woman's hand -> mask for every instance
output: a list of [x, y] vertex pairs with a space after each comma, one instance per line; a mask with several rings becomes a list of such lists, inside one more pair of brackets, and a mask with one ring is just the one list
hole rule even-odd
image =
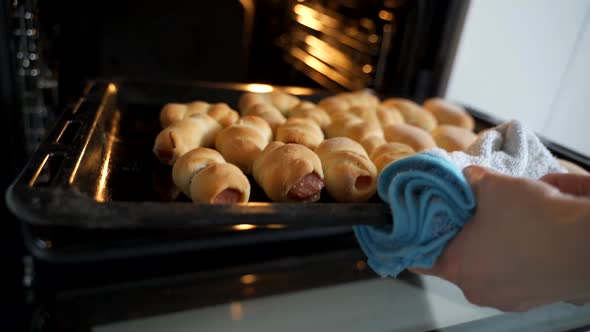
[[584, 302], [590, 298], [590, 270], [588, 266], [590, 259], [590, 198], [582, 197], [590, 194], [590, 177], [565, 174], [548, 175], [540, 181], [510, 177], [479, 167], [472, 166], [465, 169], [464, 173], [472, 187], [478, 203], [475, 215], [449, 244], [432, 269], [414, 271], [420, 273], [436, 275], [455, 283], [461, 288], [468, 301], [478, 305], [489, 306], [508, 311], [521, 311], [540, 305], [563, 300], [568, 301]]

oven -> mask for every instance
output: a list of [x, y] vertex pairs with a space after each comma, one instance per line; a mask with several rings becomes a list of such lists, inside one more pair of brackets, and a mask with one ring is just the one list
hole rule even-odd
[[[350, 228], [356, 224], [382, 224], [391, 218], [386, 206], [376, 198], [365, 203], [339, 204], [327, 201], [306, 205], [269, 203], [259, 189], [253, 189], [254, 202], [245, 207], [194, 206], [185, 199], [176, 199], [168, 169], [154, 159], [150, 148], [158, 131], [157, 114], [166, 102], [200, 100], [226, 103], [235, 108], [242, 93], [280, 89], [312, 102], [340, 92], [368, 89], [380, 97], [401, 96], [417, 101], [444, 95], [469, 1], [451, 0], [423, 0], [341, 1], [311, 0], [171, 1], [164, 3], [154, 1], [53, 2], [38, 0], [3, 1], [0, 68], [5, 138], [12, 151], [5, 165], [6, 215], [11, 221], [11, 246], [18, 249], [12, 262], [22, 286], [16, 295], [24, 302], [16, 316], [27, 331], [208, 330], [334, 330], [457, 331], [547, 327], [564, 331], [589, 325], [590, 308], [557, 304], [514, 316], [468, 304], [458, 289], [438, 279], [404, 273], [398, 278], [380, 278], [370, 270]], [[590, 168], [588, 157], [546, 139], [547, 146], [557, 156]], [[468, 108], [479, 130], [500, 122], [482, 110]]]

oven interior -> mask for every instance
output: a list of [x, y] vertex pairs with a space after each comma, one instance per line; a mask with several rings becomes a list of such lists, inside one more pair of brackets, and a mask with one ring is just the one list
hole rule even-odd
[[[202, 84], [231, 83], [252, 83], [308, 88], [310, 101], [331, 93], [368, 88], [383, 96], [401, 96], [420, 101], [428, 97], [443, 95], [469, 0], [314, 0], [166, 1], [114, 1], [89, 2], [34, 0], [15, 0], [2, 2], [0, 41], [9, 46], [0, 50], [2, 93], [9, 91], [9, 124], [5, 134], [14, 147], [14, 169], [21, 169], [28, 160], [30, 169], [39, 170], [34, 182], [40, 201], [60, 191], [69, 171], [64, 165], [71, 165], [77, 155], [70, 153], [91, 117], [84, 118], [84, 113], [95, 115], [98, 96], [93, 96], [89, 85], [117, 81], [128, 88], [121, 90], [131, 102], [123, 103], [105, 122], [91, 158], [84, 159], [85, 175], [73, 181], [77, 191], [93, 199], [124, 204], [141, 202], [162, 203], [169, 199], [166, 182], [148, 156], [132, 149], [149, 144], [154, 130], [154, 116], [166, 99], [188, 100], [200, 94], [235, 102], [236, 95], [220, 94], [221, 89], [205, 89]], [[229, 229], [179, 227], [146, 229], [107, 227], [90, 228], [72, 214], [59, 215], [60, 226], [19, 221], [18, 237], [23, 236], [28, 252], [18, 264], [23, 270], [32, 330], [90, 330], [92, 325], [209, 305], [366, 280], [376, 277], [366, 266], [349, 224], [335, 224], [328, 227], [294, 227], [287, 229], [254, 229], [244, 233]], [[564, 147], [545, 142], [556, 156], [590, 166], [581, 155]], [[481, 128], [492, 126], [498, 121], [477, 110], [469, 109]], [[69, 119], [67, 113], [80, 106], [81, 99], [95, 105]], [[263, 282], [254, 286], [244, 284], [241, 277], [254, 274]], [[366, 219], [384, 214], [366, 207], [357, 208]], [[412, 275], [401, 275], [401, 282], [421, 286]], [[117, 169], [101, 182], [101, 167]], [[33, 202], [32, 196], [24, 196], [23, 201]]]

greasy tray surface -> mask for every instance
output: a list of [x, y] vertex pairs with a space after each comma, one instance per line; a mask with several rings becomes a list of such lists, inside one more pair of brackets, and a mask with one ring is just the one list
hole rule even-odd
[[[384, 224], [389, 222], [390, 216], [387, 206], [374, 197], [369, 203], [334, 203], [324, 190], [320, 203], [271, 203], [261, 189], [250, 179], [253, 185], [250, 203], [237, 205], [214, 205], [192, 204], [182, 194], [175, 199], [170, 167], [160, 164], [152, 152], [153, 141], [160, 130], [158, 119], [159, 110], [164, 103], [173, 101], [184, 102], [201, 99], [211, 103], [224, 101], [234, 108], [245, 87], [241, 85], [160, 84], [143, 82], [127, 83], [93, 82], [79, 101], [64, 113], [53, 131], [41, 145], [27, 166], [7, 194], [9, 208], [25, 222], [44, 225], [68, 225], [95, 228], [159, 227], [176, 228], [248, 224], [278, 228], [289, 226], [319, 227], [360, 224]], [[290, 92], [308, 100], [317, 101], [325, 95], [294, 87]]]

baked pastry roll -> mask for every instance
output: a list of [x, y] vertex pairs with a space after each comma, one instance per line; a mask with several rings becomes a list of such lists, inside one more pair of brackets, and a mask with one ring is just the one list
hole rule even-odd
[[325, 140], [316, 150], [317, 155], [320, 157], [326, 181], [326, 188], [330, 194], [335, 200], [343, 202], [360, 202], [368, 200], [376, 192], [377, 178], [377, 169], [361, 145], [351, 139], [344, 137], [337, 137]]
[[263, 119], [268, 123], [272, 130], [273, 134], [276, 133], [277, 127], [285, 123], [286, 119], [284, 115], [274, 106], [271, 104], [262, 103], [253, 105], [245, 111], [244, 115], [248, 115], [257, 116]]
[[341, 98], [336, 97], [338, 96], [331, 96], [321, 100], [318, 104], [318, 106], [326, 111], [330, 115], [335, 112], [344, 111], [348, 111], [351, 106], [347, 99]]
[[310, 102], [303, 101], [294, 108], [289, 111], [289, 118], [308, 118], [312, 120], [318, 124], [321, 129], [325, 129], [331, 122], [331, 119], [327, 112], [323, 109]]
[[388, 126], [384, 129], [384, 133], [386, 141], [403, 143], [412, 147], [415, 151], [419, 151], [431, 148], [436, 147], [436, 144], [430, 133], [418, 127], [406, 124], [395, 124]]
[[230, 108], [227, 104], [223, 103], [217, 103], [215, 104], [211, 104], [207, 111], [207, 114], [217, 121], [224, 128], [238, 121], [239, 117], [238, 112]]
[[347, 137], [361, 144], [367, 153], [368, 155], [375, 148], [380, 145], [386, 142], [384, 138], [384, 133], [377, 123], [377, 125], [371, 125], [367, 123], [361, 123], [350, 126], [346, 129], [344, 137]]
[[440, 125], [431, 132], [432, 136], [437, 145], [441, 148], [449, 152], [458, 151], [463, 151], [476, 140], [477, 136], [470, 130], [466, 128], [449, 125]]
[[377, 113], [377, 108], [368, 106], [354, 106], [350, 108], [350, 113], [354, 114], [360, 118], [372, 127], [381, 127], [379, 119]]
[[286, 123], [278, 127], [276, 133], [275, 140], [285, 143], [295, 143], [304, 145], [314, 150], [324, 139], [324, 135], [318, 124], [311, 119], [307, 118], [289, 118]]
[[196, 203], [228, 204], [248, 202], [250, 194], [250, 184], [247, 178], [240, 169], [233, 165], [226, 162], [222, 156], [217, 151], [206, 148], [196, 148], [186, 153], [175, 162], [172, 171], [173, 180], [178, 188]]
[[184, 119], [187, 109], [186, 104], [176, 103], [169, 103], [164, 105], [162, 109], [160, 110], [159, 119], [161, 127], [164, 128], [168, 127], [171, 124], [180, 120]]
[[293, 108], [289, 110], [289, 116], [291, 116], [291, 112], [297, 110], [312, 109], [318, 107], [315, 103], [306, 100], [302, 100], [297, 104], [293, 107]]
[[333, 112], [342, 111], [349, 111], [351, 107], [357, 106], [376, 107], [379, 103], [379, 99], [375, 96], [363, 90], [342, 93], [322, 99], [318, 104], [319, 107], [322, 108], [331, 115]]
[[366, 124], [361, 118], [354, 114], [348, 111], [335, 111], [330, 115], [331, 119], [331, 122], [325, 129], [326, 136], [329, 138], [338, 137], [346, 137], [349, 129], [350, 128], [358, 124]]
[[193, 149], [199, 147], [209, 147], [213, 145], [214, 139], [217, 133], [221, 130], [221, 126], [212, 118], [206, 114], [195, 114], [182, 120], [174, 122], [159, 133], [155, 140], [153, 151], [161, 162], [165, 164], [172, 165], [180, 156]]
[[403, 116], [405, 121], [407, 124], [419, 127], [429, 132], [433, 130], [437, 125], [437, 121], [435, 117], [428, 111], [421, 107], [421, 106], [410, 100], [402, 98], [391, 98], [383, 101], [382, 105], [388, 106], [392, 106], [398, 109]]
[[425, 109], [431, 112], [437, 120], [439, 124], [447, 124], [465, 128], [473, 132], [475, 126], [475, 122], [472, 116], [462, 107], [450, 101], [440, 98], [432, 98], [425, 101], [423, 105]]
[[405, 123], [403, 116], [400, 111], [396, 108], [392, 106], [382, 105], [378, 105], [376, 113], [377, 117], [382, 128], [386, 127], [393, 124]]
[[216, 137], [215, 142], [216, 149], [221, 153], [225, 160], [239, 167], [244, 173], [249, 174], [252, 172], [252, 164], [259, 154], [268, 144], [272, 138], [272, 131], [268, 123], [260, 117], [248, 115], [242, 117], [234, 124], [221, 130]]
[[373, 162], [377, 168], [378, 174], [388, 165], [396, 161], [412, 155], [416, 153], [414, 149], [407, 145], [402, 143], [396, 142], [390, 142], [382, 145], [377, 148], [370, 154], [370, 158]]
[[325, 184], [321, 162], [318, 156], [310, 149], [300, 144], [284, 143], [276, 141], [269, 144], [263, 151], [255, 161], [253, 167], [253, 175], [255, 180], [262, 188], [268, 197], [274, 201], [294, 201], [313, 202], [319, 200], [321, 191]]
[[372, 94], [366, 90], [360, 90], [352, 92], [352, 100], [353, 98], [352, 104], [355, 106], [359, 106], [366, 105], [371, 107], [375, 107], [379, 105], [380, 101], [378, 97]]
[[[376, 121], [369, 122], [365, 121], [352, 111], [337, 111], [332, 114], [332, 122], [326, 129], [326, 136], [330, 138], [339, 137], [347, 137], [361, 144], [368, 153], [381, 144], [385, 143], [383, 132], [379, 123]], [[362, 115], [367, 109], [364, 109], [358, 112]], [[356, 109], [361, 110], [362, 108], [358, 107], [354, 107], [350, 109]], [[370, 111], [375, 115], [374, 110]]]
[[387, 142], [384, 137], [384, 135], [382, 131], [376, 132], [378, 131], [372, 131], [370, 134], [360, 141], [356, 141], [358, 142], [362, 145], [366, 152], [370, 155], [374, 150], [382, 145], [387, 143]]
[[279, 90], [274, 90], [274, 91], [267, 93], [245, 92], [240, 98], [238, 105], [239, 110], [243, 115], [253, 105], [262, 103], [266, 104], [270, 104], [277, 108], [282, 114], [286, 116], [291, 109], [297, 105], [301, 100], [297, 97]]
[[160, 123], [163, 129], [175, 122], [196, 114], [206, 114], [210, 116], [218, 122], [223, 128], [236, 122], [239, 117], [239, 114], [225, 103], [210, 104], [203, 101], [197, 101], [186, 104], [172, 103], [164, 105], [160, 112]]

